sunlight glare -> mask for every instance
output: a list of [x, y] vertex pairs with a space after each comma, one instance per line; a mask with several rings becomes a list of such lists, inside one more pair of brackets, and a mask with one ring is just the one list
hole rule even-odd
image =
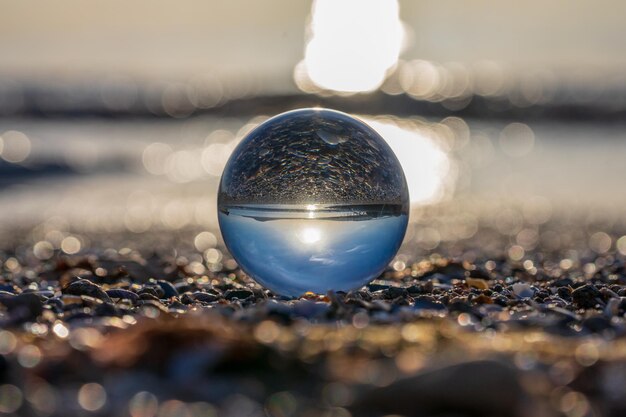
[[[303, 65], [306, 74], [312, 83], [323, 89], [345, 92], [363, 92], [376, 90], [384, 81], [389, 70], [396, 65], [404, 41], [404, 29], [399, 18], [399, 8], [397, 0], [317, 0], [312, 4], [310, 30], [310, 39], [306, 47]], [[299, 67], [294, 73], [294, 78], [302, 75]]]
[[392, 149], [402, 165], [406, 178], [412, 205], [421, 205], [434, 203], [440, 201], [447, 191], [446, 187], [453, 185], [454, 179], [452, 174], [450, 157], [432, 138], [422, 132], [416, 127], [399, 125], [392, 120], [366, 119], [366, 122], [384, 138]]

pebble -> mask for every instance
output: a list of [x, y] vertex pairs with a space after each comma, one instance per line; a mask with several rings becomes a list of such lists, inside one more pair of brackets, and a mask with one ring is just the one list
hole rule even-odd
[[593, 308], [597, 305], [605, 306], [601, 298], [602, 294], [594, 285], [590, 284], [586, 284], [575, 289], [572, 293], [572, 298], [575, 305], [580, 308]]
[[218, 301], [220, 297], [214, 294], [203, 292], [195, 292], [191, 294], [191, 298], [194, 300], [206, 303], [210, 303], [213, 302]]
[[485, 290], [489, 288], [488, 282], [484, 279], [478, 278], [474, 278], [468, 277], [467, 279], [466, 277], [466, 282], [470, 287]]
[[446, 307], [440, 302], [435, 301], [430, 298], [425, 296], [421, 296], [414, 299], [413, 308], [416, 310], [430, 310], [441, 311], [446, 310]]
[[385, 291], [384, 295], [386, 299], [395, 299], [399, 297], [405, 297], [409, 294], [408, 293], [407, 289], [402, 287], [390, 287]]
[[168, 299], [176, 296], [179, 294], [175, 287], [169, 282], [167, 281], [162, 280], [158, 280], [157, 283], [163, 291], [163, 297]]
[[232, 290], [227, 290], [224, 295], [224, 298], [228, 300], [232, 300], [236, 298], [240, 300], [245, 300], [251, 297], [254, 295], [252, 291], [245, 289], [230, 289]]
[[93, 297], [109, 303], [112, 302], [109, 296], [97, 285], [88, 280], [81, 279], [73, 282], [63, 289], [63, 293], [73, 295], [85, 295]]
[[381, 388], [377, 388], [361, 393], [351, 407], [354, 415], [404, 415], [408, 416], [453, 415], [476, 415], [503, 416], [508, 415], [526, 401], [524, 390], [518, 381], [520, 377], [514, 368], [497, 361], [472, 361], [423, 372], [415, 376], [401, 379]]
[[23, 294], [14, 295], [0, 294], [0, 304], [4, 306], [11, 314], [14, 321], [21, 322], [27, 320], [34, 320], [43, 312], [43, 304], [40, 297], [33, 293], [21, 293]]
[[107, 290], [106, 293], [111, 299], [125, 299], [130, 300], [133, 302], [139, 301], [140, 297], [140, 296], [134, 292], [122, 289], [110, 289], [112, 290]]
[[516, 284], [512, 284], [512, 287], [514, 294], [521, 298], [532, 298], [535, 292], [531, 286], [529, 284], [525, 283], [514, 283]]

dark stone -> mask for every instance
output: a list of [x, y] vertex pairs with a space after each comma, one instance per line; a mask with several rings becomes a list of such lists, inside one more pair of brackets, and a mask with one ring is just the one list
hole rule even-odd
[[252, 291], [245, 289], [230, 289], [232, 290], [227, 290], [224, 295], [224, 296], [227, 300], [231, 300], [235, 298], [239, 299], [240, 300], [244, 300], [254, 295]]
[[432, 300], [432, 298], [427, 296], [420, 296], [414, 299], [413, 309], [417, 310], [436, 310], [440, 311], [442, 310], [446, 310], [446, 308], [442, 303]]
[[446, 276], [452, 279], [456, 278], [457, 279], [464, 279], [466, 270], [461, 263], [451, 262], [444, 266], [437, 266], [431, 271], [424, 274], [424, 278], [429, 277], [435, 274], [441, 274]]
[[178, 301], [173, 301], [173, 302], [169, 304], [169, 309], [172, 310], [187, 310], [188, 308], [187, 306], [182, 303]]
[[375, 284], [368, 284], [367, 287], [369, 291], [373, 292], [385, 290], [389, 289], [390, 287], [389, 285]]
[[133, 303], [139, 300], [139, 295], [131, 291], [126, 290], [122, 289], [110, 289], [112, 290], [107, 290], [106, 293], [110, 298], [114, 298], [125, 299], [132, 301]]
[[346, 297], [346, 302], [352, 302], [358, 300], [372, 301], [372, 297], [371, 294], [368, 290], [364, 289], [366, 290], [361, 290], [353, 291], [349, 292]]
[[98, 285], [91, 282], [87, 280], [78, 280], [69, 284], [63, 291], [64, 294], [75, 295], [79, 296], [81, 295], [85, 295], [99, 299], [105, 302], [111, 303], [112, 302], [110, 298]]
[[421, 286], [416, 285], [412, 285], [407, 288], [407, 292], [410, 294], [420, 294], [422, 293], [422, 289]]
[[156, 308], [162, 312], [167, 313], [168, 311], [167, 307], [162, 304], [159, 299], [153, 300], [155, 299], [141, 299], [137, 304], [141, 306], [150, 306]]
[[470, 313], [474, 314], [476, 312], [475, 311], [470, 305], [465, 302], [458, 300], [454, 301], [452, 301], [448, 306], [449, 311], [452, 312], [466, 313]]
[[115, 307], [115, 305], [107, 303], [102, 303], [94, 308], [94, 311], [95, 315], [103, 317], [114, 316], [121, 316], [121, 312]]
[[571, 286], [574, 282], [571, 278], [565, 277], [567, 278], [562, 278], [554, 281], [552, 284], [552, 286], [561, 287], [566, 287]]
[[191, 297], [192, 296], [188, 293], [184, 293], [180, 298], [180, 302], [187, 305], [192, 304], [195, 302], [195, 299]]
[[14, 294], [16, 294], [20, 292], [19, 288], [14, 285], [10, 284], [0, 284], [0, 292], [6, 292]]
[[598, 333], [613, 328], [609, 319], [603, 316], [594, 316], [585, 319], [582, 322], [583, 327], [590, 331], [594, 333]]
[[153, 291], [153, 293], [156, 297], [160, 299], [165, 298], [165, 293], [161, 286], [159, 285], [155, 282], [149, 282], [151, 283], [144, 285], [144, 289], [148, 290], [148, 289]]
[[598, 304], [602, 305], [604, 304], [601, 298], [601, 293], [594, 285], [590, 284], [586, 284], [575, 289], [572, 293], [572, 298], [575, 305], [580, 308], [593, 308]]
[[469, 271], [469, 277], [471, 278], [475, 278], [487, 280], [491, 280], [493, 278], [492, 277], [488, 271], [481, 269], [478, 268], [473, 270]]
[[311, 318], [320, 317], [327, 313], [330, 307], [328, 303], [315, 302], [310, 300], [297, 300], [293, 305], [293, 314], [298, 317]]
[[557, 295], [562, 298], [568, 300], [566, 299], [571, 299], [572, 290], [568, 287], [561, 287], [557, 289]]
[[178, 293], [181, 294], [192, 290], [191, 286], [185, 281], [178, 281], [180, 282], [176, 282], [173, 284]]
[[163, 291], [163, 297], [169, 299], [169, 298], [177, 296], [179, 294], [175, 287], [170, 283], [170, 282], [162, 280], [158, 280], [157, 283]]
[[32, 320], [36, 319], [43, 311], [43, 303], [39, 296], [33, 293], [23, 293], [25, 294], [13, 295], [8, 295], [4, 294], [0, 295], [0, 303], [7, 309], [11, 316], [11, 319], [18, 322]]
[[160, 299], [156, 296], [149, 292], [143, 292], [139, 294], [140, 300], [153, 301], [155, 301], [160, 303]]
[[41, 290], [37, 291], [32, 292], [36, 294], [38, 294], [37, 295], [46, 299], [51, 298], [55, 296], [55, 292], [50, 290]]
[[144, 287], [138, 291], [138, 293], [140, 296], [144, 294], [148, 294], [158, 299], [159, 299], [159, 296], [155, 288], [150, 286], [146, 286], [148, 287]]
[[57, 297], [55, 297], [49, 299], [45, 301], [45, 305], [50, 306], [54, 312], [59, 313], [63, 312], [64, 305], [61, 299]]
[[202, 302], [208, 303], [213, 302], [219, 300], [219, 297], [215, 295], [210, 293], [200, 292], [193, 292], [195, 293], [191, 294], [191, 298], [197, 301]]
[[489, 416], [507, 416], [516, 417], [524, 415], [526, 396], [519, 382], [517, 373], [513, 368], [497, 361], [474, 361], [423, 372], [415, 376], [397, 381], [388, 386], [365, 392], [358, 397], [351, 408], [353, 415], [373, 415], [396, 414], [418, 417], [438, 415]]
[[399, 297], [406, 297], [408, 294], [407, 289], [402, 287], [389, 287], [385, 292], [384, 297], [387, 299], [395, 299]]

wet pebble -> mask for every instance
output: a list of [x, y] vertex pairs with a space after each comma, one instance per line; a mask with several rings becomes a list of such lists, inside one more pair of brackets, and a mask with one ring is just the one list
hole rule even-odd
[[174, 297], [178, 295], [178, 291], [177, 290], [170, 282], [162, 280], [157, 281], [158, 286], [159, 285], [163, 292], [163, 297], [165, 298], [169, 298]]
[[203, 292], [195, 292], [191, 294], [191, 298], [194, 300], [206, 303], [210, 303], [213, 302], [218, 301], [220, 297], [214, 294]]
[[109, 296], [97, 285], [88, 280], [81, 279], [73, 282], [63, 289], [63, 293], [73, 295], [85, 295], [93, 297], [109, 303], [112, 302]]
[[586, 284], [575, 289], [572, 293], [572, 298], [575, 305], [580, 308], [593, 308], [597, 305], [605, 305], [601, 298], [602, 294], [593, 284]]
[[134, 292], [122, 289], [110, 289], [112, 290], [107, 290], [106, 293], [111, 299], [126, 299], [135, 302], [139, 300], [140, 296]]
[[230, 289], [225, 292], [224, 297], [224, 298], [228, 300], [232, 300], [236, 298], [240, 300], [245, 300], [251, 297], [254, 295], [252, 291], [245, 289]]
[[16, 295], [0, 294], [0, 304], [4, 306], [11, 314], [12, 319], [17, 321], [32, 320], [39, 316], [43, 310], [43, 303], [40, 297], [33, 293], [24, 293]]

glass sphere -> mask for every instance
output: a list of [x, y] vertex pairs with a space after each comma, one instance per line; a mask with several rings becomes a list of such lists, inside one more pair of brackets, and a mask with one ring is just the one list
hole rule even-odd
[[379, 134], [363, 122], [344, 113], [325, 109], [301, 109], [284, 113], [267, 120], [247, 135], [236, 148], [225, 166], [220, 185], [218, 199], [218, 220], [225, 244], [240, 267], [256, 281], [276, 294], [295, 297], [309, 291], [324, 294], [330, 290], [347, 291], [361, 287], [381, 274], [400, 247], [408, 222], [409, 196], [406, 182], [401, 166], [393, 152]]

